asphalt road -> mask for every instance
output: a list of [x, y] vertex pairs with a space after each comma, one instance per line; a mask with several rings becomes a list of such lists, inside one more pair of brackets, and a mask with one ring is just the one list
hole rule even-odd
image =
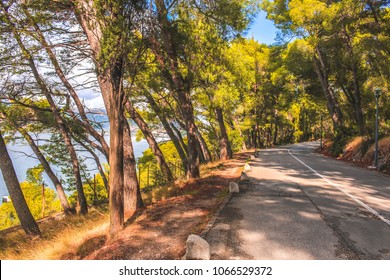
[[316, 260], [361, 259], [369, 260], [390, 259], [390, 177], [317, 154], [315, 150], [319, 144], [312, 142], [272, 149], [262, 150], [259, 157], [250, 162], [252, 169], [248, 172], [249, 180], [240, 182], [240, 194], [235, 194], [220, 213], [211, 229], [205, 236], [211, 247], [212, 259]]

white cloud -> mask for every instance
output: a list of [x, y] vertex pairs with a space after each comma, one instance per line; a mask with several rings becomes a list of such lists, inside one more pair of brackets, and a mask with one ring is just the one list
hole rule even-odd
[[102, 96], [100, 94], [96, 96], [93, 95], [87, 96], [84, 97], [84, 103], [87, 108], [92, 109], [100, 109], [105, 110], [105, 108]]

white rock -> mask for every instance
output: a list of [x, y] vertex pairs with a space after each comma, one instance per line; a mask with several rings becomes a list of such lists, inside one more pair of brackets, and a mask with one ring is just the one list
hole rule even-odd
[[192, 234], [187, 238], [186, 245], [186, 252], [185, 259], [190, 260], [210, 260], [211, 256], [210, 250], [210, 246], [207, 241], [204, 240], [204, 239], [197, 235]]
[[239, 193], [239, 186], [238, 184], [234, 182], [230, 182], [229, 187], [229, 192], [232, 193]]
[[244, 171], [248, 172], [251, 171], [251, 168], [249, 164], [247, 163], [245, 163], [244, 167]]
[[254, 157], [256, 156], [252, 155], [250, 156], [251, 160], [254, 160], [256, 158]]

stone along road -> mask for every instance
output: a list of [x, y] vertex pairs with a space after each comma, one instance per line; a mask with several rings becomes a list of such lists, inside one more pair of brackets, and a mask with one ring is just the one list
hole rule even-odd
[[390, 259], [390, 177], [353, 166], [347, 163], [334, 160], [315, 153], [318, 143], [304, 143], [275, 149], [262, 150], [259, 157], [251, 161], [252, 170], [248, 172], [249, 180], [240, 182], [240, 194], [235, 194], [219, 215], [214, 225], [204, 238], [210, 243], [212, 259], [251, 259], [288, 260], [299, 259], [303, 260], [338, 259]]

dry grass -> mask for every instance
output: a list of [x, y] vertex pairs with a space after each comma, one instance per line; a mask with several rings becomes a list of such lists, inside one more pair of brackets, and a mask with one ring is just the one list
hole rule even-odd
[[211, 162], [200, 166], [200, 173], [201, 177], [205, 177], [211, 174], [213, 171], [220, 170], [224, 169], [224, 162], [226, 161], [220, 160], [216, 160], [218, 161]]
[[[364, 137], [356, 137], [349, 141], [344, 148], [343, 154], [339, 157], [339, 159], [351, 162], [359, 166], [364, 167], [373, 166], [375, 147], [375, 143], [373, 139], [369, 139]], [[381, 138], [378, 142], [379, 152], [378, 164], [379, 168], [378, 171], [390, 175], [390, 136]], [[330, 152], [333, 143], [330, 141], [326, 141], [325, 144], [323, 153], [327, 155], [332, 156]]]
[[104, 239], [109, 223], [108, 216], [105, 210], [92, 209], [90, 213], [84, 216], [66, 216], [59, 219], [53, 219], [40, 224], [40, 228], [43, 236], [32, 240], [27, 238], [23, 231], [19, 229], [7, 234], [0, 233], [0, 259], [21, 260], [36, 260], [67, 259], [68, 254], [76, 256], [82, 254], [82, 245], [88, 240], [99, 238]]

